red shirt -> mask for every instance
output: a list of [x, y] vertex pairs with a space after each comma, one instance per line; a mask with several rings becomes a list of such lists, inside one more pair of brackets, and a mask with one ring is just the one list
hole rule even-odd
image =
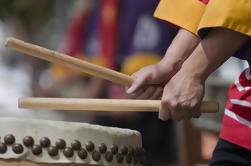
[[235, 144], [248, 149], [251, 150], [251, 77], [250, 68], [249, 68], [242, 72], [242, 73], [239, 78], [235, 81], [229, 90], [228, 94], [229, 98], [225, 109], [225, 114], [223, 120], [222, 127], [220, 135], [221, 138]]

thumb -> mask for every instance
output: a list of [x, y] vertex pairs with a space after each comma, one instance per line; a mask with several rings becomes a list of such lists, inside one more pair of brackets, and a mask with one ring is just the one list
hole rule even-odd
[[141, 75], [143, 76], [137, 76], [139, 77], [133, 76], [132, 77], [134, 78], [134, 82], [132, 84], [129, 89], [127, 89], [126, 93], [129, 94], [133, 93], [139, 89], [148, 82], [148, 77], [145, 75]]

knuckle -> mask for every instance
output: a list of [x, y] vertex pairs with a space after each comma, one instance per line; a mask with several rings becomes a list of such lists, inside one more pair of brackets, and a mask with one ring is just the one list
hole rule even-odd
[[171, 107], [175, 109], [177, 108], [179, 104], [178, 103], [177, 101], [171, 101], [170, 104]]
[[161, 105], [166, 106], [170, 103], [169, 102], [167, 99], [162, 99], [161, 101]]
[[141, 75], [141, 70], [140, 70], [136, 72], [131, 75], [131, 77], [134, 77], [132, 78], [137, 79], [139, 75], [140, 77], [142, 74]]
[[199, 102], [197, 100], [192, 102], [191, 101], [190, 106], [191, 108], [195, 108], [198, 104]]

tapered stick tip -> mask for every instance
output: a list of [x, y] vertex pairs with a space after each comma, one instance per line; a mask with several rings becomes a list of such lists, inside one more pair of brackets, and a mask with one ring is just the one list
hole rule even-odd
[[5, 47], [9, 47], [10, 43], [11, 43], [16, 40], [16, 39], [12, 37], [8, 37], [5, 43]]

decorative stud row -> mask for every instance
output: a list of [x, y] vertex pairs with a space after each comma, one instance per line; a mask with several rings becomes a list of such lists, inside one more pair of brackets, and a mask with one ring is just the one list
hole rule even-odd
[[15, 143], [15, 137], [11, 134], [7, 134], [4, 138], [4, 142], [0, 142], [0, 154], [6, 153], [7, 149], [7, 145], [12, 145], [12, 149], [14, 153], [18, 154], [22, 153], [24, 149], [23, 145], [27, 147], [30, 147], [33, 155], [39, 155], [43, 152], [43, 148], [47, 148], [48, 154], [52, 157], [57, 156], [59, 150], [63, 150], [64, 156], [68, 158], [73, 157], [74, 151], [78, 151], [78, 157], [85, 160], [90, 152], [93, 160], [98, 161], [101, 159], [101, 155], [103, 154], [107, 162], [112, 162], [115, 156], [118, 163], [122, 163], [125, 160], [129, 164], [133, 162], [135, 164], [139, 163], [144, 164], [145, 162], [145, 152], [143, 148], [135, 148], [123, 146], [119, 149], [117, 145], [111, 145], [108, 151], [107, 146], [103, 143], [99, 144], [97, 148], [99, 150], [95, 150], [95, 144], [91, 141], [86, 142], [84, 149], [79, 140], [75, 140], [71, 143], [71, 147], [67, 147], [65, 140], [60, 138], [56, 141], [55, 146], [52, 146], [49, 137], [41, 137], [39, 144], [34, 144], [34, 140], [32, 136], [27, 136], [23, 138], [23, 144]]

